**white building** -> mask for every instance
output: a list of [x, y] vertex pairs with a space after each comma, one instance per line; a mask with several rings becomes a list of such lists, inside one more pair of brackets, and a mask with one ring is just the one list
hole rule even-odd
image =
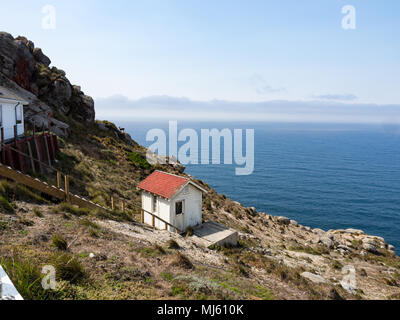
[[[207, 191], [186, 178], [170, 174], [160, 171], [155, 171], [137, 186], [142, 192], [142, 208], [144, 212], [144, 224], [153, 225], [153, 217], [149, 212], [160, 218], [164, 221], [184, 232], [190, 227], [195, 227], [202, 224], [202, 199], [203, 193], [207, 193]], [[162, 230], [166, 229], [175, 233], [175, 229], [155, 217], [154, 222], [154, 227]]]
[[0, 127], [3, 127], [4, 133], [4, 137], [5, 141], [9, 140], [14, 138], [14, 126], [16, 126], [17, 132], [17, 136], [20, 136], [24, 134], [24, 113], [23, 106], [29, 104], [25, 101], [12, 92], [10, 90], [0, 86]]

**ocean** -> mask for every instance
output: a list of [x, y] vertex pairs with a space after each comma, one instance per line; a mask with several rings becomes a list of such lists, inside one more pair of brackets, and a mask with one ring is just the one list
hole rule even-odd
[[[217, 191], [249, 207], [256, 207], [258, 211], [278, 216], [282, 215], [295, 220], [304, 225], [325, 230], [354, 228], [361, 229], [370, 234], [384, 237], [387, 242], [394, 245], [398, 254], [400, 247], [400, 135], [397, 127], [361, 125], [316, 124], [222, 123], [218, 122], [198, 123], [181, 121], [178, 129], [192, 128], [199, 132], [200, 129], [233, 129], [240, 128], [255, 129], [255, 164], [253, 174], [246, 176], [235, 176], [236, 165], [188, 165], [186, 172], [205, 181]], [[168, 132], [168, 122], [149, 123], [117, 122], [139, 143], [148, 147], [152, 142], [146, 142], [146, 134], [149, 129], [160, 128]]]

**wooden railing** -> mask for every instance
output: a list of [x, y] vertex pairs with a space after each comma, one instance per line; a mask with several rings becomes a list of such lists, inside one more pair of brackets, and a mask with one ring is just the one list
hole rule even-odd
[[165, 230], [169, 229], [167, 228], [169, 227], [173, 228], [176, 232], [176, 233], [180, 233], [181, 231], [180, 229], [166, 221], [161, 218], [153, 213], [150, 212], [143, 209], [139, 209], [141, 210], [141, 223], [144, 224], [144, 215], [145, 213], [151, 215], [152, 217], [152, 227], [155, 228], [155, 223], [156, 219], [160, 221], [165, 224]]
[[[70, 188], [70, 175], [62, 173], [61, 171], [25, 153], [15, 148], [9, 146], [7, 147], [22, 156], [28, 157], [30, 161], [39, 163], [39, 165], [54, 171], [56, 172], [56, 185], [51, 184], [30, 176], [0, 163], [0, 175], [17, 182], [61, 200], [65, 201], [77, 206], [92, 209], [100, 209], [108, 211], [112, 211], [116, 210], [116, 203], [119, 200], [120, 204], [120, 210], [125, 213], [128, 206], [129, 205], [141, 211], [141, 224], [144, 224], [144, 213], [149, 214], [152, 218], [152, 222], [151, 226], [155, 229], [156, 219], [165, 225], [165, 231], [170, 227], [177, 233], [183, 232], [180, 229], [151, 212], [145, 210], [140, 206], [127, 199], [118, 199], [112, 195], [110, 198], [111, 209], [100, 205], [77, 195], [71, 193]], [[84, 185], [87, 183], [77, 178], [72, 178]], [[64, 189], [62, 185], [62, 180], [64, 180]]]

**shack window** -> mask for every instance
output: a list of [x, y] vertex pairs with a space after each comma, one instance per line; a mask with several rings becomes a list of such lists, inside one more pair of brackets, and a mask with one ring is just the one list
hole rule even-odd
[[16, 124], [20, 124], [22, 123], [23, 111], [23, 106], [21, 105], [17, 105], [15, 109], [16, 119]]
[[184, 201], [178, 201], [180, 202], [176, 202], [175, 207], [176, 215], [180, 215], [184, 213]]
[[157, 197], [155, 196], [153, 196], [153, 212], [156, 212], [157, 210]]

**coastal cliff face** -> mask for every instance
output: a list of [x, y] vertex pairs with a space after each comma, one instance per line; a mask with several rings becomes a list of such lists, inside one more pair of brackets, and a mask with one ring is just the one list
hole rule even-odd
[[72, 85], [66, 76], [65, 72], [55, 67], [50, 67], [51, 61], [42, 51], [40, 48], [35, 47], [34, 43], [26, 38], [20, 36], [15, 38], [7, 32], [0, 32], [0, 85], [13, 89], [21, 96], [30, 102], [30, 104], [25, 113], [27, 122], [34, 123], [39, 127], [48, 122], [54, 131], [61, 135], [67, 135], [68, 133], [70, 119], [80, 122], [94, 122], [95, 118], [94, 102], [92, 98], [84, 94], [79, 86]]
[[[76, 208], [66, 204], [57, 204], [34, 191], [8, 181], [0, 181], [0, 251], [1, 263], [14, 283], [19, 283], [18, 291], [27, 299], [354, 299], [400, 299], [400, 260], [394, 252], [394, 248], [380, 237], [368, 235], [360, 230], [331, 230], [311, 229], [285, 217], [275, 217], [254, 208], [247, 208], [217, 192], [205, 182], [183, 173], [183, 167], [175, 165], [151, 165], [143, 155], [148, 151], [108, 121], [94, 121], [94, 108], [91, 98], [85, 96], [79, 88], [71, 85], [62, 71], [49, 67], [51, 61], [28, 40], [22, 37], [14, 39], [8, 34], [0, 33], [0, 85], [11, 87], [31, 103], [26, 111], [27, 120], [35, 123], [40, 127], [40, 121], [48, 121], [47, 112], [51, 112], [50, 124], [53, 130], [66, 138], [60, 140], [57, 168], [71, 176], [71, 191], [104, 206], [110, 206], [110, 195], [140, 206], [140, 194], [135, 186], [156, 169], [187, 176], [208, 191], [203, 202], [204, 219], [215, 221], [237, 230], [240, 239], [238, 248], [201, 248], [192, 236], [182, 236], [139, 226], [140, 210], [131, 205], [126, 212], [97, 212]], [[54, 264], [58, 275], [57, 289], [51, 292], [43, 291], [40, 285], [41, 266]], [[39, 279], [33, 287], [26, 289], [20, 276], [32, 281]], [[50, 175], [42, 178], [52, 182]]]

